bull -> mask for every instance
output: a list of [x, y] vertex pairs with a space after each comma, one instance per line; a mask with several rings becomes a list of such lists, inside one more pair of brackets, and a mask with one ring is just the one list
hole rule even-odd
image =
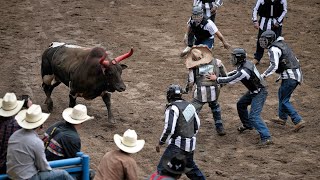
[[133, 49], [126, 53], [111, 60], [105, 50], [102, 47], [86, 48], [74, 45], [68, 45], [64, 43], [60, 43], [54, 42], [42, 53], [41, 73], [43, 84], [42, 82], [42, 87], [45, 93], [46, 97], [45, 103], [49, 112], [51, 112], [53, 108], [53, 103], [51, 96], [53, 89], [58, 86], [61, 82], [69, 87], [69, 107], [74, 107], [76, 104], [76, 97], [82, 97], [87, 100], [92, 100], [99, 96], [101, 96], [107, 108], [108, 116], [108, 122], [115, 123], [112, 111], [111, 110], [111, 93], [116, 91], [120, 92], [125, 91], [126, 87], [121, 77], [122, 71], [127, 68], [127, 66], [119, 63], [121, 61], [129, 57], [133, 54]]

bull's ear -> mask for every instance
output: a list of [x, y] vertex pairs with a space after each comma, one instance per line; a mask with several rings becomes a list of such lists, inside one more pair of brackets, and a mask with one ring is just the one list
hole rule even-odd
[[122, 70], [126, 69], [128, 66], [123, 64], [120, 64], [120, 65], [122, 68]]

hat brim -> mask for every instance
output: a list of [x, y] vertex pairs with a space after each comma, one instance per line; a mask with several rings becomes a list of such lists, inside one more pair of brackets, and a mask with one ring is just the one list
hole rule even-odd
[[26, 120], [26, 116], [27, 110], [23, 110], [19, 112], [15, 117], [16, 120], [20, 127], [21, 127], [25, 129], [32, 129], [36, 128], [40, 126], [47, 120], [50, 115], [51, 114], [46, 113], [42, 113], [42, 117], [39, 121], [32, 123], [31, 123], [27, 121]]
[[[194, 46], [190, 49], [189, 53], [186, 56], [185, 64], [188, 69], [191, 68], [204, 64], [207, 64], [211, 62], [213, 58], [212, 52], [211, 51], [207, 46], [203, 45], [198, 45], [200, 46]], [[203, 54], [203, 58], [197, 61], [195, 61], [192, 59], [192, 55], [191, 51], [194, 49], [197, 49], [201, 51]]]
[[144, 146], [145, 142], [145, 140], [137, 140], [136, 145], [137, 146], [130, 147], [128, 146], [124, 146], [126, 145], [122, 144], [122, 137], [120, 135], [116, 134], [114, 136], [114, 141], [118, 148], [125, 152], [129, 153], [133, 154], [131, 153], [136, 153], [140, 151]]
[[64, 120], [72, 124], [80, 124], [84, 122], [95, 118], [92, 116], [91, 116], [85, 115], [87, 116], [80, 120], [77, 119], [77, 120], [74, 119], [70, 116], [72, 113], [73, 108], [68, 108], [64, 110], [62, 114]]
[[163, 159], [162, 164], [165, 169], [169, 172], [175, 174], [181, 174], [186, 173], [192, 170], [192, 168], [189, 168], [185, 167], [183, 171], [175, 171], [171, 169], [168, 165], [168, 161], [169, 163], [171, 159], [169, 157], [165, 156]]
[[3, 109], [2, 107], [2, 103], [3, 99], [0, 99], [0, 116], [7, 117], [8, 117], [12, 116], [16, 114], [22, 109], [24, 102], [24, 100], [20, 101], [17, 101], [17, 105], [16, 108], [13, 109], [9, 111]]

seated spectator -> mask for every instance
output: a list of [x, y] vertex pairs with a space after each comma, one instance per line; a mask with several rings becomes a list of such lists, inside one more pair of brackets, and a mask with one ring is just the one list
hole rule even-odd
[[163, 165], [164, 169], [162, 171], [153, 173], [148, 179], [149, 180], [159, 180], [157, 179], [166, 180], [175, 180], [179, 179], [182, 175], [183, 174], [188, 172], [192, 169], [191, 168], [187, 168], [186, 165], [187, 163], [186, 156], [181, 154], [177, 154], [172, 157], [167, 157], [163, 159]]
[[129, 129], [124, 132], [123, 136], [116, 134], [114, 136], [114, 141], [117, 146], [120, 150], [114, 150], [106, 153], [103, 157], [98, 167], [97, 173], [95, 177], [95, 180], [138, 180], [137, 170], [137, 166], [136, 161], [129, 155], [139, 152], [143, 147], [146, 141], [142, 140], [137, 140], [137, 135], [135, 131]]
[[81, 151], [81, 140], [77, 130], [82, 126], [80, 125], [84, 122], [95, 118], [87, 115], [87, 109], [85, 105], [79, 104], [72, 108], [68, 108], [63, 111], [62, 116], [65, 121], [61, 121], [56, 123], [49, 127], [45, 133], [43, 140], [45, 144], [45, 151], [46, 157], [48, 161], [57, 160], [76, 157], [76, 153]]
[[27, 99], [17, 100], [16, 94], [12, 93], [6, 93], [4, 97], [0, 99], [0, 138], [1, 136], [0, 143], [0, 174], [5, 174], [6, 172], [6, 160], [8, 141], [10, 136], [17, 130], [21, 128], [18, 124], [15, 119], [15, 115], [21, 110], [24, 105], [27, 107], [28, 102], [32, 104], [31, 100], [28, 98], [29, 102]]
[[44, 150], [44, 146], [43, 142], [39, 137], [36, 131], [37, 129], [42, 128], [42, 124], [46, 121], [50, 114], [42, 113], [41, 106], [33, 104], [29, 108], [25, 110], [21, 110], [15, 117], [19, 125], [23, 129], [20, 129], [13, 133], [9, 139], [7, 153], [7, 173], [10, 179], [23, 179], [36, 180], [40, 179], [53, 180], [59, 179], [60, 180], [73, 180], [72, 176], [71, 176], [64, 170], [52, 170], [45, 156]]

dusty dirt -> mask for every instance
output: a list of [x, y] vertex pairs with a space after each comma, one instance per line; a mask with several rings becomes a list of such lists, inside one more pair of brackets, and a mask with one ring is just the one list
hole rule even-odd
[[[117, 121], [117, 125], [108, 125], [105, 105], [100, 98], [90, 101], [78, 99], [78, 102], [87, 105], [89, 114], [95, 116], [95, 120], [85, 123], [80, 133], [82, 140], [82, 151], [90, 155], [92, 168], [96, 169], [104, 153], [116, 148], [113, 142], [113, 136], [116, 132], [121, 134], [128, 128], [135, 129], [140, 138], [147, 140], [143, 151], [133, 155], [139, 166], [139, 179], [143, 179], [154, 171], [161, 155], [155, 152], [155, 147], [163, 128], [163, 115], [166, 102], [165, 95], [166, 87], [172, 83], [184, 84], [187, 72], [182, 59], [178, 55], [184, 48], [183, 37], [192, 4], [190, 0], [179, 1], [169, 0], [158, 1], [138, 0], [98, 0], [84, 1], [62, 0], [53, 1], [47, 0], [0, 0], [0, 58], [1, 66], [0, 79], [0, 96], [4, 96], [5, 92], [12, 91], [19, 95], [27, 93], [31, 95], [35, 103], [44, 105], [45, 96], [41, 88], [40, 64], [42, 51], [53, 41], [57, 41], [89, 47], [104, 46], [116, 56], [126, 52], [133, 46], [135, 54], [123, 63], [130, 67], [123, 72], [123, 78], [127, 87], [126, 92], [112, 94], [113, 111]], [[235, 107], [236, 101], [247, 90], [240, 84], [224, 86], [220, 98], [220, 102], [227, 135], [221, 138], [215, 133], [212, 117], [207, 106], [200, 112], [201, 124], [195, 156], [195, 161], [209, 180], [216, 179], [320, 179], [320, 132], [319, 125], [320, 93], [319, 72], [320, 40], [319, 36], [320, 4], [318, 0], [308, 0], [298, 1], [288, 0], [288, 13], [284, 23], [283, 35], [301, 60], [305, 81], [294, 93], [292, 99], [294, 105], [307, 123], [306, 127], [299, 133], [292, 133], [293, 125], [290, 121], [284, 128], [273, 124], [268, 120], [277, 115], [277, 91], [279, 84], [274, 83], [275, 75], [268, 79], [269, 93], [262, 115], [272, 134], [275, 144], [263, 149], [257, 147], [258, 134], [254, 131], [239, 135], [236, 128], [240, 123]], [[216, 20], [218, 28], [233, 47], [242, 47], [246, 49], [251, 59], [254, 52], [257, 33], [251, 22], [251, 10], [256, 1], [236, 0], [225, 0], [224, 6], [219, 10]], [[61, 119], [61, 113], [68, 105], [68, 87], [61, 85], [53, 91], [54, 111], [45, 126]], [[214, 51], [215, 57], [222, 59], [228, 70], [233, 70], [228, 61], [230, 51], [223, 49], [221, 43], [217, 38]], [[258, 68], [261, 72], [269, 66], [266, 53]], [[184, 97], [190, 101], [191, 94]]]

